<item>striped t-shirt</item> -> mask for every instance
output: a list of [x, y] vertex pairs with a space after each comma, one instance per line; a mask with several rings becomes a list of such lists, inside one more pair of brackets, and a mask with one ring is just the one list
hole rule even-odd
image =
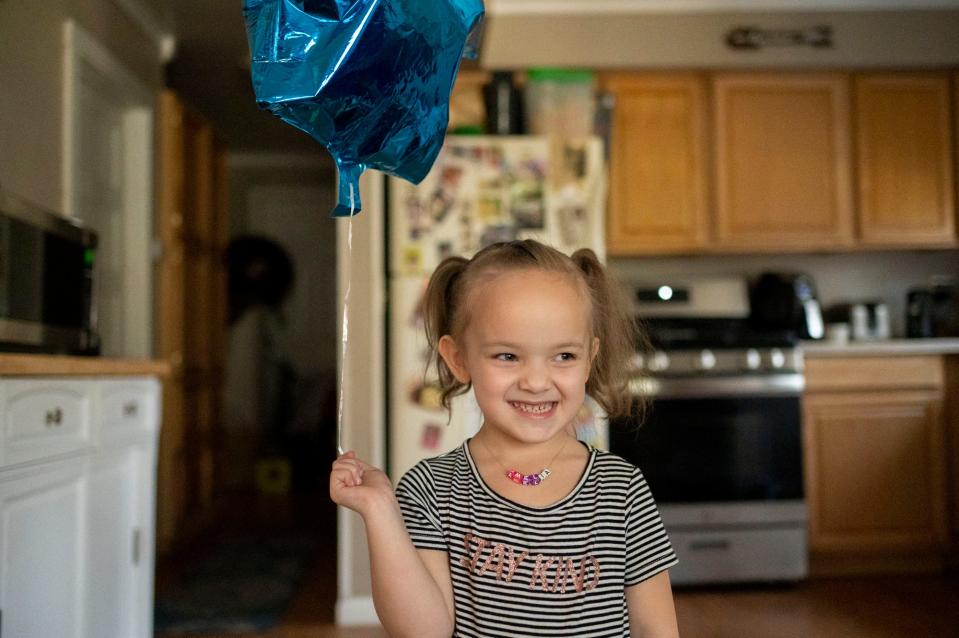
[[630, 636], [625, 587], [637, 584], [678, 562], [640, 469], [609, 452], [591, 449], [586, 468], [573, 490], [557, 503], [543, 508], [520, 505], [497, 494], [483, 481], [465, 443], [449, 453], [419, 462], [401, 480], [395, 490], [414, 546], [448, 552], [455, 606], [455, 637], [617, 637]]

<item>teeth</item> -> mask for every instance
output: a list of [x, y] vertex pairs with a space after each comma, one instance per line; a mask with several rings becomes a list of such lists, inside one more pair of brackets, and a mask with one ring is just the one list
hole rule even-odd
[[543, 414], [551, 410], [553, 404], [552, 402], [533, 404], [514, 402], [510, 404], [515, 408], [527, 413], [534, 414]]

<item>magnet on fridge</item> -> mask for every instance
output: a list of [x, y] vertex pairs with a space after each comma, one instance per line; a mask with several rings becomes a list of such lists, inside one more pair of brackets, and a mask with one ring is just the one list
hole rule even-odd
[[423, 268], [422, 248], [418, 245], [408, 245], [403, 248], [402, 262], [404, 271], [408, 274], [419, 274]]
[[421, 438], [421, 448], [429, 450], [434, 450], [438, 449], [442, 438], [442, 431], [440, 425], [433, 423], [428, 423], [424, 425]]

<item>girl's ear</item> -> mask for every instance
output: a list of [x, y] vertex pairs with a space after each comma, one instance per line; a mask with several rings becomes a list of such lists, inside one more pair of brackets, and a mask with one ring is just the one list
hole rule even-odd
[[440, 355], [454, 376], [460, 383], [467, 384], [470, 382], [470, 377], [465, 364], [465, 354], [453, 338], [449, 335], [443, 335], [440, 339], [437, 345], [437, 349]]

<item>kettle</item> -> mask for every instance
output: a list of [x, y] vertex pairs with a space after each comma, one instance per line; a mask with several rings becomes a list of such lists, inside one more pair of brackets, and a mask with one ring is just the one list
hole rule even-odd
[[795, 331], [801, 339], [822, 339], [824, 335], [824, 324], [821, 308], [813, 279], [805, 273], [788, 273], [766, 272], [761, 274], [752, 287], [750, 294], [750, 321], [754, 328], [761, 330], [775, 330], [786, 329]]

